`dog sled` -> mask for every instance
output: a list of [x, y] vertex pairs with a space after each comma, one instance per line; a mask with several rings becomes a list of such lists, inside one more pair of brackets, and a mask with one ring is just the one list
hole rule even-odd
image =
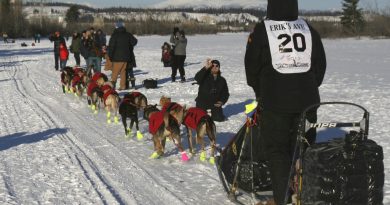
[[[295, 175], [295, 182], [296, 200], [295, 204], [299, 205], [306, 204], [348, 204], [352, 205], [375, 204], [383, 204], [384, 169], [383, 160], [383, 150], [375, 141], [368, 139], [369, 123], [369, 112], [363, 107], [356, 104], [345, 102], [325, 102], [308, 107], [302, 114], [298, 136], [296, 149], [297, 163], [290, 173]], [[336, 104], [350, 106], [363, 110], [363, 116], [361, 120], [357, 122], [325, 122], [309, 123], [306, 118], [306, 113], [319, 106]], [[326, 141], [316, 143], [305, 148], [305, 133], [311, 128], [350, 128], [343, 136], [336, 136]]]
[[[292, 197], [292, 203], [297, 205], [312, 204], [348, 204], [352, 205], [375, 204], [383, 204], [384, 168], [382, 147], [368, 138], [369, 120], [369, 112], [362, 106], [346, 102], [325, 102], [307, 107], [301, 116], [294, 157], [295, 164], [291, 165], [289, 187], [294, 193]], [[221, 152], [220, 156], [216, 157], [216, 165], [220, 179], [229, 199], [238, 204], [254, 203], [259, 200], [266, 200], [272, 196], [270, 175], [264, 153], [264, 149], [257, 146], [254, 153], [253, 145], [261, 145], [260, 129], [256, 120], [259, 113], [255, 112], [246, 122], [228, 144]], [[348, 105], [360, 108], [364, 112], [362, 120], [356, 122], [322, 122], [312, 123], [308, 122], [306, 114], [312, 109], [331, 104]], [[341, 136], [335, 136], [324, 141], [308, 145], [305, 137], [306, 133], [311, 128], [332, 129], [350, 128]], [[284, 204], [289, 200], [289, 194], [286, 193]]]

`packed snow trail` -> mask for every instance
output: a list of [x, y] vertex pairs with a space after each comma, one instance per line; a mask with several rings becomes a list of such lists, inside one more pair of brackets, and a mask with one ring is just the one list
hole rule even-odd
[[[3, 86], [6, 91], [1, 99], [1, 103], [7, 108], [1, 110], [2, 122], [2, 133], [17, 133], [6, 137], [8, 140], [2, 141], [2, 150], [10, 148], [17, 143], [22, 144], [15, 149], [15, 155], [10, 155], [24, 158], [24, 160], [13, 160], [6, 156], [2, 160], [2, 179], [4, 186], [2, 190], [7, 202], [19, 204], [29, 202], [31, 198], [39, 202], [64, 203], [76, 201], [82, 204], [90, 203], [99, 204], [163, 204], [168, 202], [172, 204], [191, 204], [203, 198], [201, 193], [192, 192], [191, 189], [198, 190], [203, 189], [209, 192], [217, 191], [214, 186], [211, 190], [210, 181], [215, 185], [219, 185], [218, 179], [206, 175], [202, 180], [208, 183], [190, 183], [198, 178], [202, 178], [202, 172], [214, 172], [213, 167], [208, 165], [201, 166], [194, 162], [183, 165], [173, 150], [172, 157], [158, 161], [148, 160], [145, 154], [151, 152], [150, 142], [138, 142], [134, 140], [126, 141], [122, 136], [122, 125], [107, 125], [104, 121], [104, 113], [100, 113], [95, 117], [89, 110], [84, 99], [77, 99], [73, 96], [61, 94], [58, 82], [59, 72], [52, 71], [47, 72], [29, 67], [35, 60], [14, 56], [10, 56], [2, 62], [8, 65], [12, 62], [27, 61], [31, 63], [15, 63], [11, 66], [3, 67], [1, 74], [2, 81], [7, 81], [7, 85]], [[39, 131], [35, 134], [28, 134], [22, 130]], [[145, 121], [141, 121], [142, 128], [146, 130]]]

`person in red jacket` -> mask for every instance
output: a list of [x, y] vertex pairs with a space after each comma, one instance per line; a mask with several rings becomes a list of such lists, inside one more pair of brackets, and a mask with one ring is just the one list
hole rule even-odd
[[59, 49], [60, 61], [60, 67], [62, 71], [66, 66], [67, 60], [68, 60], [69, 52], [65, 44], [64, 43], [60, 43]]

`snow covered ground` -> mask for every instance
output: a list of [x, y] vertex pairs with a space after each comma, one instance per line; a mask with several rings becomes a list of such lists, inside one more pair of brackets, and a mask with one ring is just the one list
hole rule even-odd
[[[142, 141], [125, 139], [122, 125], [106, 124], [104, 111], [94, 116], [88, 107], [84, 98], [78, 99], [71, 94], [62, 94], [60, 84], [60, 73], [54, 70], [52, 43], [45, 39], [35, 47], [20, 47], [21, 40], [14, 44], [0, 44], [0, 204], [229, 204], [218, 177], [215, 167], [194, 157], [187, 163], [182, 163], [178, 153], [172, 143], [168, 141], [166, 157], [156, 160], [147, 159], [153, 151], [153, 144], [147, 131], [147, 122], [140, 120], [140, 128], [145, 137]], [[254, 96], [251, 88], [246, 85], [243, 62], [247, 33], [233, 34], [203, 35], [189, 36], [189, 40], [186, 72], [188, 83], [170, 83], [170, 68], [163, 68], [160, 59], [160, 47], [164, 41], [169, 41], [169, 36], [141, 36], [135, 51], [138, 66], [135, 70], [138, 86], [146, 78], [158, 78], [160, 88], [147, 90], [142, 87], [138, 90], [146, 95], [150, 103], [155, 104], [162, 95], [168, 95], [175, 101], [193, 107], [198, 85], [192, 85], [194, 75], [202, 66], [205, 59], [209, 57], [220, 60], [222, 74], [227, 79], [231, 96], [224, 110], [228, 120], [217, 124], [217, 143], [223, 147], [242, 125], [245, 119], [244, 107]], [[390, 152], [390, 147], [388, 139], [390, 116], [390, 58], [388, 51], [390, 40], [350, 39], [323, 40], [327, 55], [328, 67], [324, 82], [320, 89], [323, 101], [346, 101], [359, 104], [367, 108], [371, 113], [369, 137], [375, 140], [384, 148], [386, 181], [384, 204], [390, 204], [390, 160], [387, 156]], [[358, 109], [342, 106], [330, 106], [319, 110], [319, 120], [348, 121], [360, 120], [362, 113]], [[71, 55], [69, 65], [74, 65], [74, 60]], [[24, 40], [30, 46], [30, 40]], [[183, 140], [186, 149], [188, 144]]]

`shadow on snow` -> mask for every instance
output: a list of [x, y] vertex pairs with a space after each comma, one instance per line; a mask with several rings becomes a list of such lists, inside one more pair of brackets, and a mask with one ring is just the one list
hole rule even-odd
[[51, 129], [44, 131], [40, 132], [31, 134], [27, 134], [27, 132], [21, 132], [2, 137], [0, 137], [0, 151], [6, 150], [10, 148], [18, 146], [22, 144], [29, 144], [37, 142], [48, 139], [55, 136], [59, 134], [63, 134], [67, 132], [67, 129], [61, 128], [53, 128], [55, 129]]
[[35, 56], [39, 54], [43, 54], [45, 53], [52, 52], [54, 56], [53, 48], [40, 48], [24, 49], [20, 48], [22, 49], [6, 50], [4, 50], [0, 51], [0, 56], [4, 57], [5, 56], [19, 56], [24, 55]]
[[[239, 103], [233, 104], [228, 104], [224, 109], [224, 113], [227, 118], [231, 116], [233, 116], [237, 114], [245, 112], [245, 105], [250, 103], [253, 101], [250, 99], [246, 99], [248, 100]], [[244, 119], [243, 120], [244, 122]]]

